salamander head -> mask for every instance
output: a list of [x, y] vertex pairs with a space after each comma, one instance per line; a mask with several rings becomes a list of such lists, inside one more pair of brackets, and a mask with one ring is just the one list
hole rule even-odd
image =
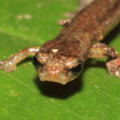
[[[57, 51], [57, 49], [54, 49], [53, 52], [49, 53], [46, 53], [41, 51], [37, 52], [33, 59], [33, 63], [35, 67], [39, 77], [41, 81], [50, 81], [59, 83], [64, 84], [65, 84], [70, 81], [74, 80], [81, 72], [83, 68], [83, 61], [79, 60], [74, 57], [69, 56], [69, 57], [64, 55], [63, 57], [61, 54], [55, 54]], [[54, 55], [53, 53], [54, 51]]]

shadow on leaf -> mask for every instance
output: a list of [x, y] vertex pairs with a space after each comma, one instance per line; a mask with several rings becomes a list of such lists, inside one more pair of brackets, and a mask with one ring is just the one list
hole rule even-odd
[[80, 92], [82, 90], [83, 82], [82, 84], [83, 80], [82, 82], [82, 76], [81, 76], [76, 79], [70, 82], [65, 85], [63, 85], [58, 83], [43, 81], [39, 81], [41, 80], [37, 77], [36, 76], [35, 82], [42, 94], [50, 97], [53, 97], [61, 99], [65, 99], [74, 94], [77, 92]]

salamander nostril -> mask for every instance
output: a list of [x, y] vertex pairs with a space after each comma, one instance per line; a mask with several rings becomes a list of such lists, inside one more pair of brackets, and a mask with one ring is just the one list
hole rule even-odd
[[59, 73], [58, 77], [59, 75], [59, 79], [65, 79], [65, 77], [66, 77], [64, 72], [60, 72], [62, 73]]
[[43, 69], [42, 76], [47, 76], [48, 72], [48, 70], [47, 69]]

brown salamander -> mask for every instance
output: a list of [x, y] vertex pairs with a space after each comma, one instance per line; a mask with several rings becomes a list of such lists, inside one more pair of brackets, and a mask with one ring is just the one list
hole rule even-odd
[[99, 43], [115, 26], [119, 24], [120, 20], [120, 0], [97, 0], [93, 2], [80, 12], [72, 19], [70, 23], [65, 25], [64, 27], [56, 37], [52, 40], [45, 42], [42, 47], [29, 47], [22, 50], [14, 54], [9, 58], [0, 62], [0, 69], [5, 69], [5, 71], [10, 72], [13, 70], [16, 70], [16, 64], [23, 60], [24, 59], [29, 55], [35, 55], [33, 59], [33, 63], [39, 76], [40, 80], [45, 81], [51, 81], [63, 84], [65, 84], [70, 81], [74, 80], [81, 72], [83, 68], [84, 64], [85, 61], [89, 58], [98, 58], [105, 57], [114, 58], [118, 58], [118, 55], [114, 48], [108, 46], [102, 43]]

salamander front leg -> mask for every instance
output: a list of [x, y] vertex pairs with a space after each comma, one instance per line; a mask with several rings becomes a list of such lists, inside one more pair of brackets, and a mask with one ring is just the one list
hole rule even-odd
[[115, 51], [113, 47], [109, 47], [106, 45], [102, 43], [97, 43], [99, 44], [94, 45], [90, 50], [88, 54], [88, 57], [91, 58], [97, 58], [108, 57], [106, 65], [107, 68], [109, 73], [114, 75], [120, 78], [120, 57], [118, 55], [117, 51]]
[[113, 59], [118, 57], [118, 53], [115, 51], [113, 47], [108, 47], [107, 45], [102, 43], [97, 43], [99, 44], [94, 45], [90, 50], [88, 54], [88, 58], [97, 58], [108, 57]]
[[21, 61], [30, 55], [35, 55], [36, 52], [39, 51], [40, 47], [30, 47], [26, 48], [12, 55], [10, 55], [12, 56], [5, 60], [0, 60], [0, 69], [5, 69], [5, 71], [10, 72], [17, 69], [16, 68], [17, 63], [21, 62]]

